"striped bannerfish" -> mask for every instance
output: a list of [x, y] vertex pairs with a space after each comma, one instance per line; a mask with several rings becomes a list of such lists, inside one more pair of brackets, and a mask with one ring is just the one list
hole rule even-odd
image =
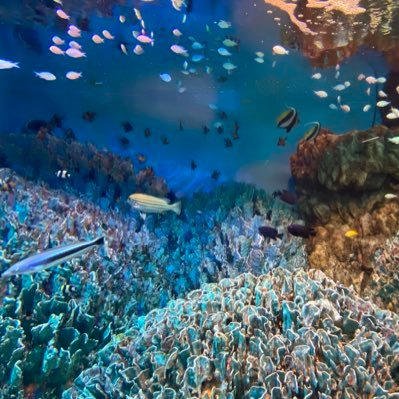
[[277, 127], [285, 129], [288, 134], [294, 126], [299, 122], [298, 114], [295, 108], [289, 107], [288, 106], [289, 109], [280, 114], [277, 119]]
[[306, 141], [310, 141], [316, 138], [319, 133], [321, 129], [321, 124], [318, 122], [312, 122], [314, 125], [306, 131], [303, 137], [304, 140]]
[[99, 237], [91, 241], [81, 242], [73, 244], [52, 248], [22, 260], [16, 263], [3, 273], [1, 277], [6, 277], [23, 274], [31, 274], [42, 271], [46, 269], [66, 261], [72, 258], [80, 255], [89, 250], [95, 246], [104, 244], [104, 237]]
[[139, 193], [135, 193], [131, 195], [130, 194], [129, 199], [132, 207], [136, 209], [141, 212], [148, 213], [162, 213], [168, 211], [172, 211], [179, 215], [181, 212], [181, 203], [180, 201], [170, 204], [170, 200], [166, 198], [159, 198], [152, 196], [144, 194]]

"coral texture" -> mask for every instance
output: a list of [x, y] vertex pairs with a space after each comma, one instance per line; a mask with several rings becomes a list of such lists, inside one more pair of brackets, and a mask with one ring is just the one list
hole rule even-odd
[[[92, 201], [99, 202], [104, 208], [113, 205], [121, 199], [126, 199], [134, 190], [141, 190], [153, 194], [164, 195], [168, 192], [164, 179], [155, 176], [154, 172], [150, 167], [135, 173], [131, 159], [124, 159], [119, 156], [107, 151], [99, 151], [93, 144], [83, 144], [77, 141], [62, 139], [48, 134], [43, 138], [30, 134], [10, 134], [0, 136], [0, 167], [8, 167], [25, 177], [46, 182], [55, 188], [62, 188], [67, 185], [79, 192], [83, 193]], [[56, 176], [59, 170], [66, 170], [71, 176], [63, 179]]]
[[373, 264], [373, 272], [370, 277], [369, 284], [364, 288], [364, 296], [372, 297], [374, 302], [379, 306], [384, 307], [396, 312], [399, 308], [399, 273], [398, 269], [399, 255], [399, 235], [397, 231], [395, 237], [387, 239], [383, 247], [376, 252], [375, 258]]
[[[285, 205], [251, 186], [236, 184], [219, 186], [212, 194], [198, 194], [183, 203], [183, 214], [179, 217], [172, 213], [161, 215], [148, 215], [144, 222], [136, 211], [128, 210], [124, 213], [117, 209], [104, 211], [98, 206], [65, 191], [53, 190], [26, 180], [5, 168], [0, 172], [0, 273], [16, 261], [49, 247], [105, 235], [107, 244], [86, 255], [32, 276], [18, 276], [2, 281], [0, 316], [5, 348], [9, 348], [2, 362], [2, 375], [0, 386], [5, 397], [24, 397], [29, 391], [42, 392], [41, 399], [53, 399], [60, 388], [67, 386], [81, 369], [92, 365], [108, 335], [122, 333], [130, 326], [137, 324], [137, 318], [157, 307], [165, 307], [170, 299], [182, 297], [202, 283], [216, 282], [223, 278], [249, 272], [259, 275], [277, 267], [295, 270], [307, 266], [302, 240], [285, 236], [283, 240], [267, 241], [258, 234], [258, 226], [268, 223], [282, 228], [294, 220], [295, 214]], [[56, 336], [66, 328], [74, 328], [69, 331], [71, 339], [77, 339], [86, 333], [88, 341], [87, 351], [75, 356], [70, 346], [73, 342], [61, 343]], [[47, 356], [54, 358], [54, 365], [62, 375], [56, 378], [52, 370], [42, 370], [41, 365], [48, 361]], [[90, 320], [90, 329], [75, 324], [74, 313]], [[45, 334], [38, 347], [39, 355], [35, 351], [36, 341], [32, 341], [33, 330]], [[28, 291], [32, 297], [29, 312], [23, 304]], [[265, 214], [272, 210], [272, 221], [267, 221]], [[53, 375], [58, 387], [48, 384]], [[29, 359], [31, 351], [35, 353], [35, 361]], [[32, 366], [39, 372], [32, 376]], [[12, 337], [9, 343], [7, 330]], [[40, 309], [46, 305], [46, 313]], [[9, 360], [14, 352], [16, 357]]]
[[57, 295], [51, 296], [38, 289], [38, 284], [33, 284], [31, 278], [24, 278], [23, 287], [17, 297], [11, 293], [3, 298], [3, 302], [0, 312], [0, 398], [28, 398], [28, 392], [34, 392], [42, 397], [54, 398], [60, 397], [65, 387], [69, 385], [80, 371], [89, 364], [89, 357], [96, 350], [109, 341], [111, 330], [109, 325], [97, 325], [95, 318], [87, 313], [83, 306], [79, 306], [73, 299], [67, 302], [62, 297]]
[[242, 398], [358, 398], [363, 397], [394, 398], [399, 388], [398, 357], [399, 317], [388, 311], [383, 311], [356, 296], [351, 290], [336, 284], [319, 271], [308, 273], [301, 271], [294, 273], [279, 268], [259, 277], [244, 273], [235, 279], [224, 279], [217, 284], [206, 284], [199, 290], [193, 291], [183, 300], [171, 301], [165, 309], [155, 310], [145, 316], [138, 327], [113, 338], [100, 353], [98, 364], [80, 374], [71, 388], [63, 394], [63, 399], [114, 398], [199, 398], [203, 399]]
[[[374, 268], [374, 255], [378, 249], [384, 248], [385, 240], [395, 234], [399, 227], [399, 202], [396, 198], [389, 200], [384, 197], [386, 193], [398, 193], [399, 183], [399, 146], [387, 140], [398, 135], [399, 131], [379, 126], [363, 132], [352, 131], [340, 137], [323, 130], [314, 142], [300, 142], [297, 151], [291, 158], [292, 173], [296, 180], [298, 193], [300, 197], [299, 204], [300, 211], [310, 223], [317, 226], [317, 234], [309, 243], [309, 261], [311, 266], [322, 270], [331, 277], [348, 285], [353, 284], [359, 293], [369, 284]], [[349, 229], [355, 229], [360, 234], [356, 237], [349, 238], [344, 235]], [[386, 298], [387, 305], [391, 299], [397, 302], [397, 298]], [[377, 140], [362, 142], [375, 136]]]

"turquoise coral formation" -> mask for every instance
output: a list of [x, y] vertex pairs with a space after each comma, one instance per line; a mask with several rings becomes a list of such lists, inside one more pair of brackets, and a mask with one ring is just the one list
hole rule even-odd
[[48, 398], [60, 397], [64, 387], [71, 383], [81, 369], [89, 364], [89, 356], [96, 350], [109, 341], [111, 329], [106, 325], [98, 325], [94, 317], [87, 313], [83, 306], [79, 305], [72, 299], [68, 301], [57, 295], [53, 296], [45, 294], [29, 276], [23, 278], [21, 291], [18, 296], [10, 294], [4, 297], [2, 307], [0, 311], [0, 379], [2, 383], [0, 388], [1, 398], [23, 398], [24, 387], [34, 386], [37, 391], [43, 390], [42, 396]]
[[399, 343], [399, 317], [393, 313], [380, 309], [356, 296], [353, 291], [333, 282], [320, 271], [306, 272], [302, 271], [292, 272], [279, 268], [259, 277], [246, 273], [234, 279], [223, 279], [219, 283], [207, 284], [187, 295], [185, 299], [172, 300], [165, 309], [154, 310], [144, 317], [139, 326], [115, 337], [100, 351], [97, 364], [81, 373], [72, 387], [63, 395], [63, 399], [114, 398], [200, 398], [204, 399], [241, 398], [330, 398], [334, 397], [349, 398], [369, 397], [380, 398], [394, 398], [399, 387], [398, 363]]

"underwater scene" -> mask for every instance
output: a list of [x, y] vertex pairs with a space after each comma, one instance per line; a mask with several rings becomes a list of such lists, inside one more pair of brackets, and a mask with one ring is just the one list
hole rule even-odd
[[399, 0], [0, 0], [0, 399], [399, 399]]

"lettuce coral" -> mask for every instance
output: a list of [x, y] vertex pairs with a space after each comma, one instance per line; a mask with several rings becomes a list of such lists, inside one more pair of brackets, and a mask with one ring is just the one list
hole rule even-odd
[[259, 398], [330, 397], [363, 397], [394, 398], [390, 392], [398, 391], [397, 356], [399, 345], [399, 317], [393, 313], [382, 310], [356, 296], [353, 291], [335, 283], [319, 271], [293, 273], [279, 268], [259, 277], [246, 273], [234, 279], [224, 279], [216, 284], [206, 284], [179, 300], [171, 301], [165, 309], [154, 310], [144, 317], [144, 326], [113, 337], [100, 353], [101, 361], [81, 373], [71, 388], [63, 394], [63, 399], [114, 398], [195, 398], [208, 399]]

